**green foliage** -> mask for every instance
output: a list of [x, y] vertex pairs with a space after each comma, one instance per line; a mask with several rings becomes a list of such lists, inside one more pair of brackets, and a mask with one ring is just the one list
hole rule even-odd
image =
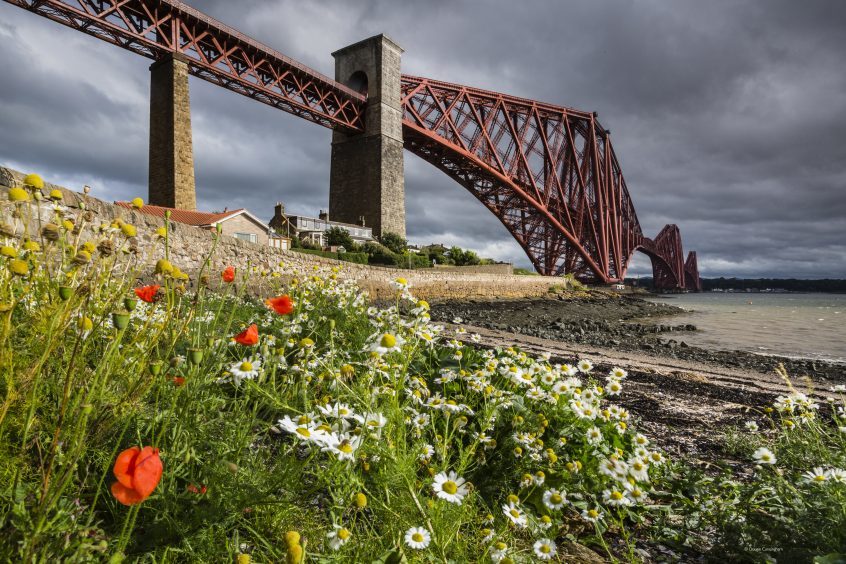
[[335, 226], [325, 230], [325, 237], [328, 246], [343, 246], [348, 252], [356, 250], [357, 246], [348, 231], [340, 227]]
[[538, 276], [537, 272], [533, 270], [520, 267], [515, 267], [513, 273], [516, 275]]
[[[499, 542], [506, 546], [502, 555], [525, 561], [538, 554], [537, 543], [554, 546], [568, 539], [590, 544], [614, 560], [639, 560], [635, 548], [648, 536], [725, 561], [749, 561], [771, 556], [786, 561], [836, 561], [846, 544], [846, 415], [842, 388], [826, 411], [798, 392], [782, 398], [762, 418], [767, 431], [727, 443], [741, 458], [740, 473], [705, 474], [690, 464], [670, 464], [622, 407], [613, 403], [627, 376], [620, 368], [601, 374], [584, 358], [574, 367], [531, 356], [515, 348], [481, 349], [460, 342], [429, 321], [428, 305], [414, 299], [404, 278], [395, 279], [396, 301], [390, 308], [370, 307], [363, 292], [335, 266], [304, 271], [280, 265], [266, 272], [240, 267], [231, 283], [222, 282], [214, 247], [191, 286], [169, 252], [167, 232], [158, 240], [159, 272], [137, 269], [125, 223], [90, 231], [82, 211], [35, 209], [42, 204], [20, 199], [2, 204], [4, 218], [20, 218], [26, 242], [7, 240], [0, 275], [0, 561], [27, 562], [128, 560], [226, 562], [248, 554], [256, 561], [288, 561], [287, 531], [298, 531], [309, 562], [470, 561], [493, 559]], [[127, 508], [111, 494], [117, 455], [134, 446], [157, 447], [165, 470], [149, 498]], [[54, 215], [48, 238], [26, 231], [37, 211]], [[288, 316], [269, 310], [263, 299], [282, 294], [289, 296], [295, 310]], [[232, 338], [253, 323], [259, 331], [256, 344], [236, 344]], [[420, 527], [430, 539], [418, 550], [404, 539], [412, 527]], [[161, 287], [133, 293], [138, 277], [150, 278]], [[763, 447], [775, 452], [774, 464], [754, 464]], [[825, 480], [807, 480], [808, 471], [825, 474]]]
[[477, 254], [471, 250], [464, 250], [456, 246], [452, 246], [448, 251], [448, 255], [452, 262], [457, 266], [464, 266], [479, 265], [480, 260]]
[[[846, 551], [846, 402], [842, 386], [826, 411], [832, 415], [823, 415], [816, 401], [797, 391], [777, 398], [773, 406], [763, 409], [764, 413], [747, 423], [747, 428], [730, 433], [726, 438], [727, 453], [744, 461], [739, 465], [721, 467], [718, 472], [706, 474], [694, 467], [680, 464], [674, 467], [668, 488], [675, 511], [661, 527], [664, 532], [674, 531], [674, 540], [699, 541], [691, 544], [715, 559], [727, 561], [759, 561], [768, 557], [783, 562], [812, 561], [817, 554], [832, 558]], [[706, 539], [697, 533], [704, 529], [714, 531]], [[762, 458], [766, 451], [773, 454], [769, 464]]]
[[405, 252], [407, 248], [407, 240], [398, 234], [390, 232], [386, 232], [379, 238], [379, 242], [386, 247], [392, 252], [397, 254], [401, 254]]
[[357, 252], [346, 252], [342, 253], [319, 250], [315, 249], [297, 248], [292, 248], [294, 251], [317, 256], [361, 264], [368, 264], [368, 257], [367, 253]]

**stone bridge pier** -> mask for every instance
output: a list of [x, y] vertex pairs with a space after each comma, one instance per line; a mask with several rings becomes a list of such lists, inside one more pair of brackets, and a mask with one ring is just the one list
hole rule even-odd
[[148, 204], [190, 210], [196, 210], [195, 181], [188, 76], [188, 60], [185, 55], [175, 53], [151, 64], [149, 161], [148, 178]]
[[336, 130], [332, 133], [329, 220], [371, 226], [375, 235], [391, 232], [406, 237], [401, 92], [401, 55], [403, 51], [394, 41], [383, 35], [377, 35], [331, 53], [335, 59], [335, 80], [367, 95], [364, 133], [352, 134]]

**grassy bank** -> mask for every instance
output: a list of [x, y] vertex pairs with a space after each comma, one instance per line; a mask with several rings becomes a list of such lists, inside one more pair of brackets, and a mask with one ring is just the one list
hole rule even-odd
[[[372, 308], [354, 284], [339, 280], [335, 268], [298, 272], [282, 264], [271, 270], [212, 269], [215, 251], [192, 279], [169, 261], [167, 229], [160, 230], [160, 260], [153, 272], [137, 270], [129, 247], [135, 227], [120, 221], [101, 227], [97, 240], [79, 240], [83, 211], [65, 208], [54, 194], [55, 218], [38, 232], [3, 238], [0, 279], [0, 559], [16, 561], [288, 561], [508, 561], [568, 560], [584, 544], [609, 559], [637, 561], [666, 545], [679, 552], [755, 558], [807, 557], [842, 550], [846, 525], [843, 397], [833, 398], [829, 414], [818, 417], [818, 406], [798, 395], [785, 398], [770, 412], [771, 430], [747, 432], [731, 444], [748, 463], [737, 472], [706, 473], [683, 461], [670, 461], [637, 429], [633, 416], [613, 402], [625, 387], [626, 372], [609, 366], [600, 372], [586, 358], [558, 365], [511, 348], [487, 351], [474, 348], [472, 334], [446, 334], [429, 319], [428, 304], [416, 300], [404, 280], [396, 279], [394, 304]], [[12, 208], [19, 224], [3, 227], [4, 233], [26, 228], [32, 198], [42, 197], [39, 178], [29, 178], [29, 187], [10, 190], [2, 205]], [[258, 283], [269, 289], [264, 301], [245, 297], [245, 289]]]

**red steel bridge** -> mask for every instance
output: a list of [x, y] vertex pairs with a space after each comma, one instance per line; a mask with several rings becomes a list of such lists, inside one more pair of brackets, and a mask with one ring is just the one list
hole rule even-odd
[[[678, 226], [667, 224], [653, 240], [644, 236], [608, 131], [594, 113], [420, 77], [401, 75], [402, 136], [405, 149], [432, 163], [469, 191], [504, 224], [525, 251], [541, 275], [575, 274], [578, 278], [604, 283], [622, 282], [635, 250], [647, 254], [651, 260], [656, 288], [701, 290], [695, 251], [685, 258]], [[173, 0], [4, 0], [26, 10], [154, 60], [180, 53], [187, 62], [190, 74], [334, 130], [352, 134], [364, 131], [367, 96], [319, 73], [246, 36], [183, 3]]]

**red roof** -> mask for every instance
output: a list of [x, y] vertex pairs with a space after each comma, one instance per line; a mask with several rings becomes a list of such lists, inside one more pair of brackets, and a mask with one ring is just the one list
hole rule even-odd
[[[191, 210], [186, 210], [150, 205], [145, 205], [140, 209], [136, 211], [156, 217], [164, 218], [166, 210], [171, 212], [171, 221], [196, 226], [208, 226], [241, 212], [244, 208], [219, 213], [203, 212]], [[116, 201], [115, 204], [124, 208], [133, 209], [133, 205], [129, 202]]]

